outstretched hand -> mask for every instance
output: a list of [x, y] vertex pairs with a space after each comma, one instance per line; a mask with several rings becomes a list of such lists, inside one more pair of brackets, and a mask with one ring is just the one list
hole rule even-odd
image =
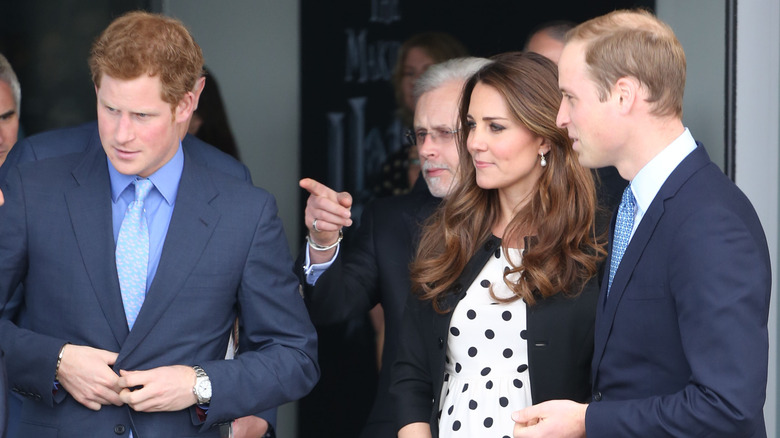
[[[338, 238], [338, 234], [342, 227], [352, 225], [351, 213], [352, 197], [348, 192], [337, 192], [326, 186], [310, 178], [305, 178], [299, 181], [299, 186], [310, 193], [305, 210], [305, 223], [309, 231], [310, 238], [316, 243], [325, 246], [332, 245]], [[315, 260], [315, 255], [311, 250], [312, 261], [317, 264], [331, 258], [336, 249], [323, 254], [315, 254], [325, 260]]]

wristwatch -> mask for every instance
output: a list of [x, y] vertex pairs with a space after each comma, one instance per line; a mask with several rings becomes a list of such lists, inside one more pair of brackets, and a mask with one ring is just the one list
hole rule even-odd
[[196, 365], [192, 367], [195, 372], [196, 376], [195, 384], [192, 391], [197, 398], [199, 405], [209, 404], [212, 394], [211, 382], [207, 374], [201, 367]]

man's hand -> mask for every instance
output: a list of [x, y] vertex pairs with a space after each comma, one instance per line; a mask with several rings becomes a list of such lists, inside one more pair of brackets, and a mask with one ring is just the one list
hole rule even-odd
[[120, 389], [119, 378], [111, 367], [115, 363], [118, 353], [97, 349], [91, 347], [67, 344], [63, 348], [61, 361], [57, 374], [57, 379], [64, 389], [77, 401], [88, 408], [97, 411], [104, 405], [112, 404], [120, 407], [123, 403], [119, 396]]
[[4, 203], [4, 197], [2, 192], [0, 189], [0, 205], [1, 207]]
[[261, 418], [254, 416], [249, 416], [245, 417], [239, 418], [232, 422], [232, 438], [260, 438], [267, 433], [269, 425], [267, 421]]
[[[310, 193], [305, 211], [305, 223], [309, 231], [310, 237], [315, 243], [326, 246], [336, 242], [339, 230], [343, 227], [352, 225], [351, 215], [352, 197], [348, 192], [337, 192], [310, 178], [305, 178], [299, 181], [299, 186]], [[330, 260], [335, 252], [334, 248], [328, 251], [309, 251], [312, 263], [322, 263]]]
[[568, 400], [554, 400], [541, 403], [513, 413], [511, 418], [515, 421], [514, 438], [531, 438], [542, 437], [565, 438], [582, 438], [586, 437], [585, 424], [585, 416], [588, 405], [578, 403]]
[[145, 412], [178, 411], [197, 403], [197, 398], [192, 390], [195, 383], [195, 372], [191, 367], [179, 365], [160, 367], [143, 371], [130, 371], [120, 370], [119, 385], [123, 388], [119, 394], [121, 401], [127, 404], [136, 411]]

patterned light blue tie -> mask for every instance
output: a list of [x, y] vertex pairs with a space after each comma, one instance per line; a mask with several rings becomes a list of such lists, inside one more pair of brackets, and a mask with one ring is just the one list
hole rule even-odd
[[144, 200], [153, 186], [151, 181], [147, 179], [138, 179], [133, 182], [135, 186], [135, 200], [129, 204], [120, 228], [117, 240], [116, 253], [116, 263], [122, 298], [128, 325], [131, 330], [145, 298], [149, 250], [149, 235], [147, 222], [144, 212]]
[[629, 183], [624, 191], [617, 215], [613, 241], [607, 295], [608, 295], [616, 272], [629, 242], [634, 221], [636, 202]]

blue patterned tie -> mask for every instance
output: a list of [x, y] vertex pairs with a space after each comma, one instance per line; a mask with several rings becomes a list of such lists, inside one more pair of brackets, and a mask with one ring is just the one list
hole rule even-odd
[[631, 188], [629, 184], [624, 191], [617, 215], [613, 242], [607, 295], [608, 295], [616, 272], [629, 242], [633, 226], [636, 204]]
[[149, 235], [147, 222], [144, 212], [144, 200], [153, 186], [151, 181], [147, 179], [138, 179], [133, 182], [135, 186], [135, 200], [129, 204], [118, 234], [116, 250], [116, 260], [117, 270], [128, 326], [131, 330], [145, 298], [147, 276], [149, 249]]

